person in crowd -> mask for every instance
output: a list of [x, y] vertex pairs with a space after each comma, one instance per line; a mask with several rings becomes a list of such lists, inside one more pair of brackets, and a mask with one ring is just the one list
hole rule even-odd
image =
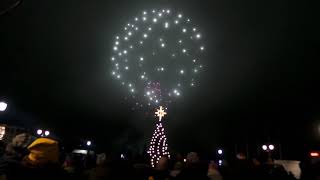
[[208, 166], [208, 176], [210, 179], [211, 180], [222, 180], [222, 177], [219, 171], [218, 170], [218, 166], [215, 162], [211, 161]]
[[100, 153], [102, 154], [97, 154], [96, 163], [96, 167], [95, 167], [88, 172], [88, 180], [97, 180], [112, 179], [112, 170], [110, 157], [108, 161], [106, 154], [104, 153]]
[[10, 143], [8, 143], [5, 149], [5, 151], [3, 155], [0, 159], [0, 176], [4, 179], [19, 179], [19, 178], [21, 174], [16, 172], [18, 172], [22, 171], [23, 167], [21, 164], [22, 159], [28, 154], [28, 151], [27, 146], [31, 143], [33, 139], [31, 135], [24, 133], [15, 136]]
[[49, 180], [64, 179], [68, 178], [67, 175], [60, 165], [59, 160], [59, 149], [58, 142], [52, 139], [48, 138], [39, 138], [34, 141], [28, 147], [29, 154], [23, 158], [21, 163], [23, 168], [20, 170], [23, 179], [42, 180], [44, 179]]
[[202, 166], [202, 164], [200, 162], [198, 154], [195, 152], [191, 152], [187, 155], [186, 164], [186, 168], [183, 169], [176, 178], [179, 180], [196, 180], [194, 179], [201, 180], [207, 180], [209, 179], [207, 175], [207, 166]]
[[171, 180], [172, 179], [173, 179], [177, 177], [180, 173], [182, 170], [184, 166], [184, 164], [182, 162], [178, 161], [174, 164], [174, 167], [172, 171], [170, 171]]
[[149, 180], [169, 180], [170, 178], [170, 173], [168, 168], [169, 162], [168, 158], [166, 157], [161, 157], [159, 160], [158, 164], [156, 164], [156, 168], [152, 171], [152, 174], [149, 178]]

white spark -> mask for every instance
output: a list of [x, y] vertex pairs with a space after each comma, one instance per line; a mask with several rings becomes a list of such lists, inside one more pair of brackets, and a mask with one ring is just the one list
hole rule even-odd
[[151, 31], [152, 29], [153, 28], [149, 27], [148, 30]]
[[141, 41], [138, 43], [143, 44], [143, 41]]
[[180, 22], [177, 20], [176, 19], [175, 24], [178, 24]]
[[143, 34], [143, 37], [146, 38], [149, 36], [147, 34]]
[[155, 19], [154, 17], [153, 22], [156, 23], [157, 21], [156, 17]]
[[194, 72], [197, 73], [199, 71], [196, 69], [194, 69]]
[[116, 39], [119, 39], [119, 36], [116, 36]]
[[198, 39], [202, 38], [201, 37], [201, 34], [197, 34], [196, 37]]
[[115, 51], [119, 50], [118, 49], [117, 45], [116, 47], [115, 45], [113, 49], [115, 50], [113, 51]]
[[116, 58], [112, 57], [111, 60], [114, 61], [115, 59]]
[[114, 43], [117, 45], [119, 45], [119, 42], [117, 41]]
[[162, 42], [161, 47], [165, 47], [165, 44], [163, 43]]
[[155, 13], [155, 10], [153, 10], [152, 13]]
[[196, 61], [196, 59], [193, 59], [194, 64]]
[[135, 21], [138, 21], [138, 18], [136, 16]]
[[146, 21], [148, 19], [145, 17], [143, 17], [143, 21]]
[[140, 57], [140, 61], [143, 61], [145, 59], [142, 57]]
[[193, 28], [194, 33], [196, 30], [196, 28]]
[[184, 27], [182, 31], [183, 33], [187, 33], [185, 32], [187, 31]]
[[132, 34], [132, 32], [128, 32], [128, 35], [131, 36]]
[[129, 37], [124, 37], [124, 41], [125, 39], [127, 42], [128, 38]]
[[141, 75], [141, 79], [144, 79], [146, 77], [143, 75]]
[[190, 22], [190, 19], [187, 19], [187, 22]]
[[131, 45], [130, 48], [131, 49], [134, 47]]
[[130, 67], [126, 66], [125, 69], [128, 70], [129, 68]]
[[162, 13], [159, 13], [158, 16], [161, 17], [162, 17]]
[[144, 11], [143, 14], [146, 15], [147, 13], [148, 12]]
[[170, 10], [165, 11], [167, 12], [168, 15], [170, 12]]
[[179, 14], [178, 17], [181, 18], [182, 18], [182, 14]]
[[182, 49], [182, 52], [185, 53], [186, 53], [186, 49]]
[[184, 70], [180, 70], [180, 74], [184, 74]]
[[165, 24], [165, 28], [169, 28], [169, 23], [167, 21]]
[[127, 54], [127, 50], [124, 50], [123, 53], [126, 54]]
[[201, 45], [200, 50], [202, 50], [203, 52], [204, 48], [203, 45], [202, 47]]
[[115, 71], [114, 72], [113, 70], [112, 75], [115, 75]]
[[120, 79], [122, 77], [119, 75], [117, 75], [117, 78]]

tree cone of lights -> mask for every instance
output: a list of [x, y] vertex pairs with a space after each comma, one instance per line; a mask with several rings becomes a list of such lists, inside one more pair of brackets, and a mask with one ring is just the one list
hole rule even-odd
[[159, 117], [159, 119], [156, 124], [156, 128], [153, 134], [150, 144], [149, 148], [148, 153], [150, 156], [151, 166], [154, 167], [159, 161], [161, 157], [170, 157], [168, 150], [167, 138], [166, 137], [164, 128], [161, 121], [162, 117], [167, 114], [166, 113], [162, 108], [162, 106], [161, 105], [159, 110], [158, 108], [155, 114]]

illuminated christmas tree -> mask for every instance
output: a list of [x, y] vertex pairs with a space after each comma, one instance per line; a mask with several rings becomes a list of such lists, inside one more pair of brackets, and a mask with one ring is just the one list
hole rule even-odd
[[167, 140], [164, 130], [164, 128], [161, 121], [162, 119], [167, 113], [164, 111], [162, 106], [160, 106], [160, 107], [155, 113], [158, 117], [159, 118], [156, 123], [156, 128], [153, 134], [150, 144], [149, 148], [148, 153], [149, 154], [151, 159], [151, 163], [152, 167], [156, 167], [155, 166], [159, 161], [160, 158], [165, 156], [166, 157], [170, 158], [170, 155], [168, 151], [168, 147]]

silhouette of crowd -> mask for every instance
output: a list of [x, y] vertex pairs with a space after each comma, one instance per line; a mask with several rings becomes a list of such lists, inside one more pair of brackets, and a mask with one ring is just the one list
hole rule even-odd
[[234, 159], [222, 164], [212, 161], [201, 159], [197, 152], [190, 152], [184, 159], [179, 153], [170, 158], [164, 157], [160, 158], [159, 162], [153, 169], [150, 165], [148, 157], [140, 156], [132, 158], [118, 158], [106, 153], [95, 154], [93, 153], [84, 154], [70, 153], [61, 153], [58, 141], [53, 139], [40, 137], [41, 138], [34, 138], [27, 134], [20, 134], [13, 138], [12, 142], [7, 144], [1, 143], [0, 174], [0, 180], [39, 180], [67, 179], [76, 180], [97, 180], [120, 179], [163, 180], [235, 180], [239, 179], [276, 180], [294, 180], [292, 173], [286, 171], [283, 166], [275, 164], [273, 160], [269, 157], [265, 162], [257, 159], [248, 160], [246, 156], [242, 153], [238, 153]]

